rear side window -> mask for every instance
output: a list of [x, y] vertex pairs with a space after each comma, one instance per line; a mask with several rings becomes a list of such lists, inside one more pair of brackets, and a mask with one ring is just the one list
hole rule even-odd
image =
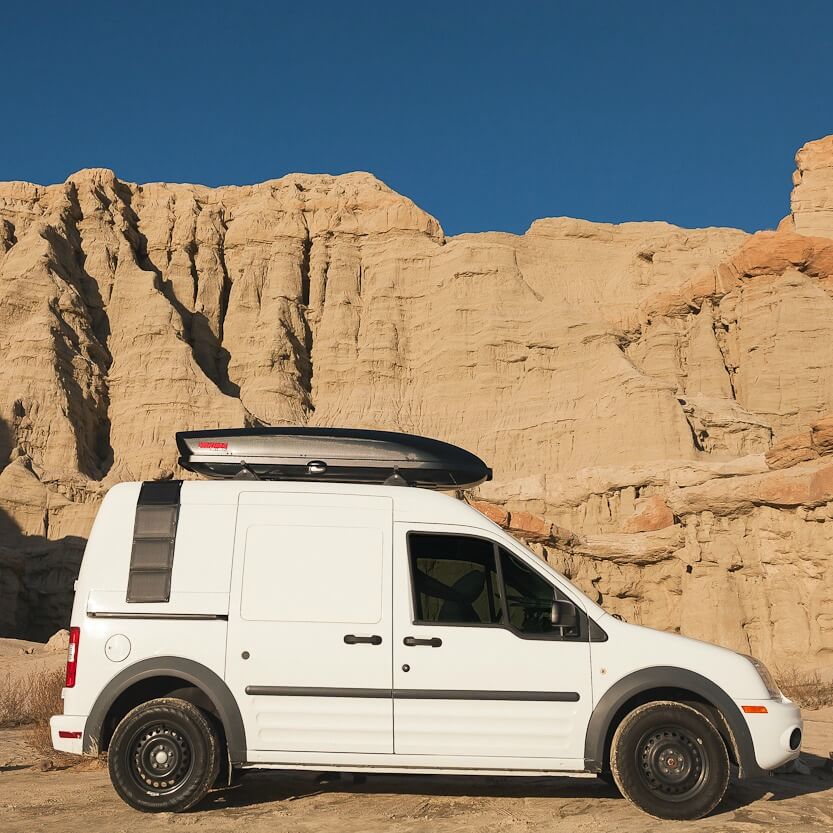
[[500, 622], [500, 607], [494, 546], [485, 540], [460, 536], [410, 534], [409, 545], [417, 621], [450, 623], [491, 624]]

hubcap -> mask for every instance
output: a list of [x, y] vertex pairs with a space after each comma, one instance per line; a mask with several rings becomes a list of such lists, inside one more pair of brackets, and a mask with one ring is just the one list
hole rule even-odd
[[146, 791], [158, 794], [164, 794], [173, 792], [180, 787], [190, 773], [193, 766], [193, 760], [190, 745], [186, 736], [174, 726], [162, 723], [145, 726], [135, 734], [131, 746], [131, 773], [139, 785]]
[[708, 776], [708, 759], [701, 740], [680, 727], [668, 726], [646, 733], [640, 741], [636, 749], [637, 764], [644, 783], [663, 798], [670, 801], [683, 801], [697, 794], [702, 788]]

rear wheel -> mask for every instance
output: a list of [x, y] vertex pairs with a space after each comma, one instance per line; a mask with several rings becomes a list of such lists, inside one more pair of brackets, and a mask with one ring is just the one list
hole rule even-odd
[[217, 734], [204, 713], [190, 702], [173, 698], [160, 698], [142, 704], [135, 708], [119, 723], [110, 742], [108, 760], [110, 776], [115, 790], [126, 803], [138, 810], [148, 812], [182, 812], [202, 800], [217, 778], [220, 765], [220, 746]]
[[729, 776], [729, 761], [726, 747], [718, 731], [708, 719], [695, 709], [680, 703], [668, 701], [649, 703], [639, 707], [625, 717], [613, 737], [611, 752], [611, 772], [622, 794], [648, 814], [663, 819], [690, 820], [702, 818], [716, 807], [726, 792]]

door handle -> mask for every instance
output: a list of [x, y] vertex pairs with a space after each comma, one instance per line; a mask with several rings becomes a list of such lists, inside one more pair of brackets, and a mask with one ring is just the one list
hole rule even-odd
[[344, 642], [349, 645], [362, 644], [380, 645], [382, 642], [382, 637], [378, 635], [364, 636], [358, 636], [351, 634], [344, 635]]
[[442, 641], [439, 637], [427, 638], [417, 638], [410, 636], [403, 638], [404, 645], [409, 647], [418, 646], [428, 646], [434, 648], [440, 647], [442, 645]]

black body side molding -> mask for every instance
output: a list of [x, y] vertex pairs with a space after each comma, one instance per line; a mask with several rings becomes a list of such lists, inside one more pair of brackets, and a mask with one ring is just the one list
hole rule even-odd
[[266, 686], [250, 685], [244, 690], [247, 695], [268, 696], [340, 697], [406, 700], [453, 700], [543, 702], [578, 702], [580, 698], [579, 692], [479, 690], [400, 689], [376, 688], [303, 687], [295, 686]]
[[91, 710], [85, 725], [82, 747], [85, 754], [96, 755], [100, 751], [102, 732], [108, 712], [119, 695], [138, 682], [156, 677], [171, 677], [179, 679], [200, 689], [212, 703], [223, 725], [227, 742], [229, 758], [233, 764], [245, 764], [247, 750], [245, 730], [241, 715], [234, 697], [224, 681], [210, 669], [191, 660], [175, 657], [155, 657], [140, 661], [120, 672], [102, 690]]
[[727, 732], [739, 765], [740, 777], [755, 777], [766, 773], [757, 763], [751, 734], [739, 708], [726, 692], [709, 679], [689, 670], [666, 666], [660, 666], [634, 672], [615, 683], [603, 696], [594, 709], [589, 722], [585, 742], [585, 769], [590, 772], [602, 772], [605, 766], [606, 742], [609, 729], [616, 714], [629, 699], [645, 691], [664, 688], [685, 689], [701, 697], [716, 708], [725, 725], [717, 727]]

